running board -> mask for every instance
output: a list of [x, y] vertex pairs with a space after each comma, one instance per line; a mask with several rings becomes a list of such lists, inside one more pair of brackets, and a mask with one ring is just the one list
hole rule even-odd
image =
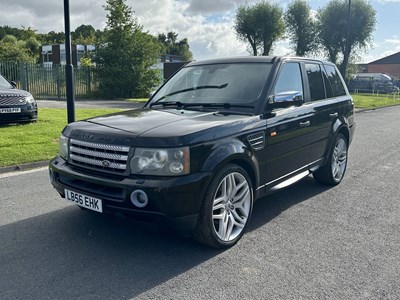
[[273, 191], [281, 189], [293, 184], [298, 181], [302, 179], [310, 174], [310, 171], [307, 170], [297, 175], [286, 180], [271, 188], [271, 191]]

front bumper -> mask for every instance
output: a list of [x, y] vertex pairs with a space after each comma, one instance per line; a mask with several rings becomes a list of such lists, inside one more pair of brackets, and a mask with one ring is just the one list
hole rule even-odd
[[0, 114], [0, 123], [4, 123], [23, 122], [27, 122], [36, 121], [37, 119], [38, 113], [37, 106], [36, 102], [31, 104], [31, 103], [19, 106], [1, 106], [1, 108], [21, 108], [21, 112], [17, 113], [4, 113]]
[[[124, 177], [114, 177], [109, 175], [99, 174], [94, 175], [72, 166], [60, 157], [56, 157], [50, 162], [49, 167], [51, 182], [54, 187], [62, 197], [65, 197], [64, 193], [64, 188], [97, 198], [101, 199], [103, 203], [103, 211], [107, 213], [120, 214], [142, 221], [149, 222], [155, 222], [159, 224], [168, 224], [170, 228], [181, 233], [190, 233], [195, 228], [205, 191], [211, 179], [211, 173], [206, 172], [202, 172], [180, 177], [144, 178], [136, 176]], [[148, 205], [142, 208], [138, 208], [131, 202], [130, 197], [135, 190], [143, 190], [147, 195], [149, 200]]]

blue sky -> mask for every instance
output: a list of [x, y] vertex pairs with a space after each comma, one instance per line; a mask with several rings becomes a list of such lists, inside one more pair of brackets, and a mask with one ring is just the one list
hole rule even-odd
[[[207, 58], [237, 55], [248, 55], [246, 45], [238, 41], [232, 28], [237, 7], [243, 3], [255, 4], [256, 0], [127, 0], [127, 4], [132, 7], [139, 22], [146, 30], [153, 34], [171, 31], [178, 33], [178, 38], [188, 38], [195, 59], [199, 60]], [[57, 31], [63, 31], [64, 26], [63, 19], [63, 1], [35, 0], [0, 0], [0, 25], [7, 25], [15, 27], [25, 26], [35, 28], [40, 32]], [[369, 62], [400, 51], [400, 0], [370, 0], [371, 4], [377, 13], [377, 25], [374, 35], [374, 47], [360, 56], [359, 62]], [[82, 24], [91, 24], [97, 29], [104, 28], [106, 19], [103, 7], [106, 1], [92, 0], [70, 0], [71, 25], [73, 29]], [[280, 41], [274, 45], [273, 54], [284, 55], [292, 53], [288, 41]], [[309, 4], [314, 11], [326, 5], [328, 1], [320, 1], [310, 0]], [[280, 3], [285, 10], [289, 1], [276, 1], [272, 1]]]

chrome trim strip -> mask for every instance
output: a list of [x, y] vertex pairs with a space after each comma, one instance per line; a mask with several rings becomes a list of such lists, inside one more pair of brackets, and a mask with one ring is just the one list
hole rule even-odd
[[[269, 182], [262, 185], [257, 188], [256, 191], [258, 191], [260, 189], [265, 187], [266, 186], [271, 184], [284, 178], [300, 171], [300, 170], [310, 166], [324, 159], [325, 158], [321, 158], [304, 166], [300, 168], [285, 175], [281, 176], [281, 177]], [[290, 179], [291, 178], [287, 179], [290, 180]], [[298, 175], [294, 176], [295, 177]]]
[[96, 143], [87, 142], [79, 140], [72, 139], [70, 140], [71, 144], [73, 144], [91, 148], [106, 150], [124, 152], [129, 152], [130, 148], [130, 147], [115, 145], [100, 144]]
[[126, 168], [126, 164], [121, 164], [113, 162], [109, 162], [109, 164], [107, 167], [103, 165], [102, 161], [83, 157], [72, 154], [70, 154], [70, 159], [74, 161], [77, 161], [93, 165], [98, 166], [109, 169], [116, 169], [125, 170]]
[[276, 190], [281, 189], [290, 185], [296, 182], [309, 175], [311, 171], [307, 170], [286, 180], [271, 188], [273, 189], [270, 190]]
[[70, 149], [70, 151], [76, 153], [94, 157], [117, 160], [126, 161], [128, 160], [128, 156], [126, 155], [115, 154], [111, 153], [94, 151], [95, 150], [89, 150], [77, 147], [71, 146]]

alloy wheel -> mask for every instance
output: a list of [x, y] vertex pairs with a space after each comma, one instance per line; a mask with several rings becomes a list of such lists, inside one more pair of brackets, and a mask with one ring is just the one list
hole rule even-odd
[[252, 200], [252, 195], [251, 188], [248, 181], [246, 179], [241, 173], [233, 172], [225, 176], [221, 181], [217, 189], [213, 199], [212, 216], [214, 230], [219, 239], [225, 242], [231, 241], [238, 237], [242, 232], [248, 220], [251, 208]]

